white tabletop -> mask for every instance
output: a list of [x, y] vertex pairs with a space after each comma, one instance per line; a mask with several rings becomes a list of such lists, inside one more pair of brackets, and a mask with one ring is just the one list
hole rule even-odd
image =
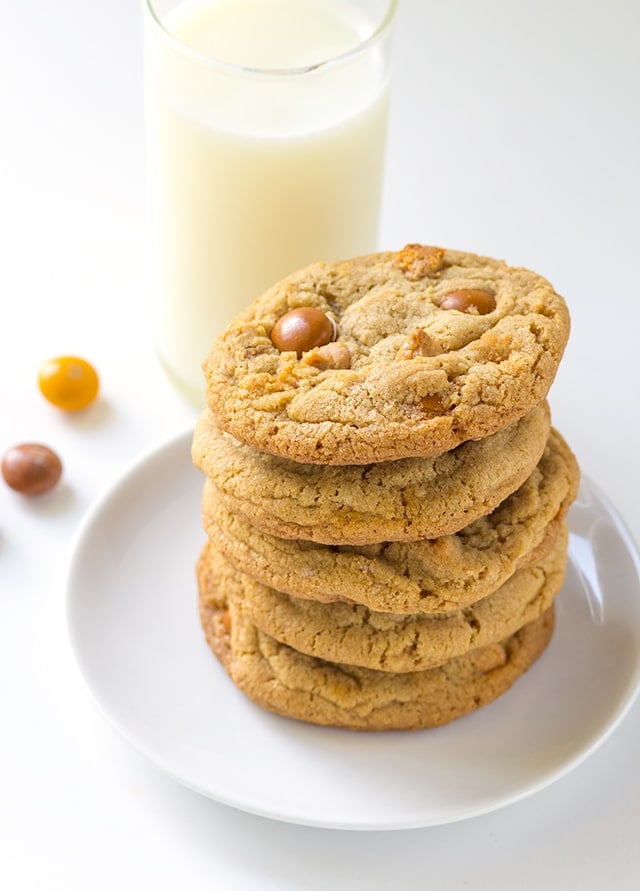
[[[640, 875], [640, 702], [596, 753], [556, 784], [501, 811], [446, 826], [384, 833], [311, 829], [244, 814], [188, 791], [157, 770], [108, 727], [88, 694], [71, 655], [64, 622], [65, 577], [72, 536], [88, 507], [136, 458], [193, 422], [194, 414], [167, 385], [149, 343], [142, 249], [144, 234], [140, 8], [135, 1], [23, 0], [6, 8], [0, 31], [0, 235], [3, 248], [0, 263], [0, 452], [19, 441], [42, 440], [58, 450], [65, 462], [64, 483], [48, 498], [26, 500], [0, 487], [0, 887], [19, 889], [220, 888], [249, 889], [390, 889], [411, 887], [517, 889], [633, 889]], [[540, 271], [566, 297], [573, 317], [572, 339], [550, 397], [555, 424], [572, 444], [586, 474], [601, 486], [640, 540], [637, 365], [640, 339], [639, 281], [640, 203], [640, 6], [631, 0], [530, 2], [454, 0], [444, 3], [401, 0], [381, 246], [395, 248], [413, 240], [493, 254]], [[43, 401], [34, 382], [41, 361], [62, 352], [83, 354], [99, 368], [103, 386], [101, 400], [83, 415], [66, 417]]]

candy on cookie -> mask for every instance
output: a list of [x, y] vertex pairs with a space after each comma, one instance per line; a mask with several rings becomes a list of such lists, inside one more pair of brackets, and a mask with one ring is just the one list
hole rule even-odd
[[513, 423], [547, 396], [568, 339], [569, 319], [566, 304], [547, 281], [531, 271], [472, 254], [413, 244], [397, 252], [385, 252], [347, 261], [313, 264], [280, 281], [250, 305], [216, 341], [204, 364], [208, 405], [223, 429], [253, 447], [301, 462], [325, 464], [364, 464], [413, 456], [426, 457], [441, 454], [467, 440], [486, 437]]

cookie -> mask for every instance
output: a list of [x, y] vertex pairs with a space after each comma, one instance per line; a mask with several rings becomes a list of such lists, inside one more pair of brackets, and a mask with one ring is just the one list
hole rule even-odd
[[550, 424], [548, 407], [542, 403], [512, 425], [486, 439], [465, 443], [451, 451], [433, 458], [410, 458], [370, 465], [321, 465], [303, 464], [261, 452], [219, 431], [209, 410], [202, 413], [195, 429], [192, 452], [193, 460], [209, 479], [203, 496], [206, 504], [207, 490], [213, 486], [227, 510], [247, 517], [255, 526], [277, 537], [308, 540], [326, 544], [367, 544], [384, 541], [413, 541], [455, 533], [478, 517], [489, 514], [530, 476], [545, 450]]
[[474, 254], [409, 244], [399, 252], [385, 252], [342, 262], [313, 264], [282, 280], [250, 305], [215, 342], [203, 364], [208, 404], [223, 430], [261, 450], [306, 463], [333, 464], [365, 464], [407, 457], [428, 457], [453, 449], [466, 440], [486, 437], [513, 423], [544, 399], [554, 378], [569, 335], [569, 316], [565, 303], [546, 280], [531, 271]]
[[554, 626], [554, 606], [503, 642], [479, 648], [449, 661], [438, 667], [421, 671], [397, 674], [329, 662], [302, 654], [260, 631], [247, 616], [240, 600], [232, 596], [228, 603], [221, 597], [200, 599], [200, 615], [206, 641], [239, 689], [258, 705], [284, 716], [315, 724], [365, 730], [418, 729], [442, 725], [491, 702], [508, 690], [514, 683], [541, 655], [551, 639]]
[[504, 583], [517, 568], [523, 568], [544, 558], [552, 546], [560, 524], [576, 495], [580, 471], [571, 450], [557, 431], [552, 431], [540, 462], [523, 484], [491, 513], [476, 520], [453, 535], [414, 542], [385, 542], [360, 546], [328, 546], [310, 542], [284, 539], [265, 533], [240, 514], [232, 514], [225, 508], [215, 487], [209, 487], [203, 500], [203, 521], [208, 537], [232, 564], [262, 584], [294, 596], [329, 602], [339, 600], [361, 603], [374, 610], [401, 613], [434, 613], [452, 611], [481, 599]]
[[[211, 545], [207, 545], [201, 555], [198, 572], [199, 586], [205, 602], [209, 596], [215, 601], [222, 589], [241, 599], [243, 610], [251, 621], [264, 633], [299, 652], [325, 660], [390, 672], [402, 673], [432, 668], [474, 649], [499, 642], [540, 616], [552, 603], [562, 586], [566, 569], [568, 533], [565, 524], [549, 556], [537, 565], [518, 571], [496, 591], [466, 609], [443, 615], [402, 615], [372, 611], [365, 606], [340, 602], [324, 603], [296, 598], [259, 584], [232, 566]], [[212, 592], [206, 591], [206, 583], [212, 577], [216, 578], [216, 589]]]

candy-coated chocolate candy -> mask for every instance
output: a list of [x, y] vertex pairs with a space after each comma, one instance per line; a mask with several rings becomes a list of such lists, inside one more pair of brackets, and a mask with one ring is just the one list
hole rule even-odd
[[62, 472], [62, 464], [57, 454], [45, 445], [34, 443], [24, 443], [10, 448], [3, 456], [1, 466], [2, 476], [9, 487], [22, 494], [30, 496], [42, 494], [52, 489], [60, 479]]
[[317, 308], [304, 306], [294, 309], [284, 314], [275, 324], [271, 332], [271, 341], [280, 352], [295, 351], [299, 356], [306, 351], [327, 344], [334, 338], [335, 330], [334, 324], [328, 316]]
[[41, 367], [38, 377], [38, 385], [44, 397], [55, 406], [66, 411], [75, 411], [83, 409], [90, 405], [96, 398], [99, 387], [99, 377], [91, 364], [82, 358], [74, 356], [61, 356], [49, 360]]

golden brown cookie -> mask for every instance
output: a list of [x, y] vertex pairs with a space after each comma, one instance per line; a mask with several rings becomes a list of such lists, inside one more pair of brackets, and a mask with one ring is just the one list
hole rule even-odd
[[410, 458], [370, 465], [322, 466], [295, 462], [256, 450], [219, 431], [209, 410], [202, 413], [195, 429], [192, 452], [194, 462], [209, 479], [204, 496], [206, 504], [208, 487], [215, 486], [216, 494], [228, 511], [243, 515], [259, 528], [277, 537], [308, 540], [328, 544], [367, 544], [384, 541], [413, 541], [450, 534], [492, 511], [527, 479], [538, 463], [546, 446], [550, 423], [547, 403], [535, 407], [519, 421], [483, 440], [464, 443], [450, 452], [431, 458]]
[[259, 631], [244, 612], [241, 600], [208, 597], [200, 600], [200, 616], [207, 642], [237, 686], [258, 705], [284, 716], [316, 724], [364, 730], [416, 729], [442, 725], [491, 702], [504, 693], [539, 658], [552, 637], [554, 625], [553, 607], [501, 643], [481, 647], [432, 669], [398, 674], [329, 662], [302, 654]]
[[401, 613], [436, 613], [465, 607], [497, 589], [515, 570], [542, 560], [552, 547], [559, 526], [577, 492], [579, 473], [577, 462], [561, 435], [553, 430], [541, 460], [525, 482], [490, 514], [476, 520], [453, 535], [413, 542], [386, 542], [357, 546], [328, 546], [311, 542], [282, 539], [262, 531], [241, 514], [231, 514], [223, 505], [215, 487], [208, 487], [203, 500], [203, 521], [208, 537], [233, 565], [263, 584], [290, 595], [328, 602], [339, 600], [361, 603], [374, 610]]
[[[432, 668], [474, 649], [498, 643], [541, 615], [552, 603], [562, 586], [566, 569], [568, 533], [565, 524], [549, 556], [537, 565], [518, 571], [496, 591], [467, 608], [443, 615], [402, 615], [373, 611], [362, 605], [341, 602], [325, 603], [292, 597], [256, 582], [232, 566], [209, 543], [202, 553], [198, 567], [199, 588], [205, 601], [211, 597], [215, 603], [221, 591], [241, 599], [243, 611], [262, 632], [302, 653], [325, 660], [384, 671], [401, 673]], [[216, 589], [210, 592], [206, 586], [213, 576], [216, 580]]]
[[513, 423], [544, 399], [554, 378], [570, 332], [567, 306], [545, 279], [526, 269], [511, 267], [499, 260], [421, 245], [407, 245], [402, 251], [376, 254], [343, 262], [316, 263], [284, 279], [251, 304], [215, 342], [204, 364], [208, 405], [225, 431], [259, 449], [304, 463], [361, 464], [417, 456], [428, 457], [450, 450], [467, 440], [486, 437]]

